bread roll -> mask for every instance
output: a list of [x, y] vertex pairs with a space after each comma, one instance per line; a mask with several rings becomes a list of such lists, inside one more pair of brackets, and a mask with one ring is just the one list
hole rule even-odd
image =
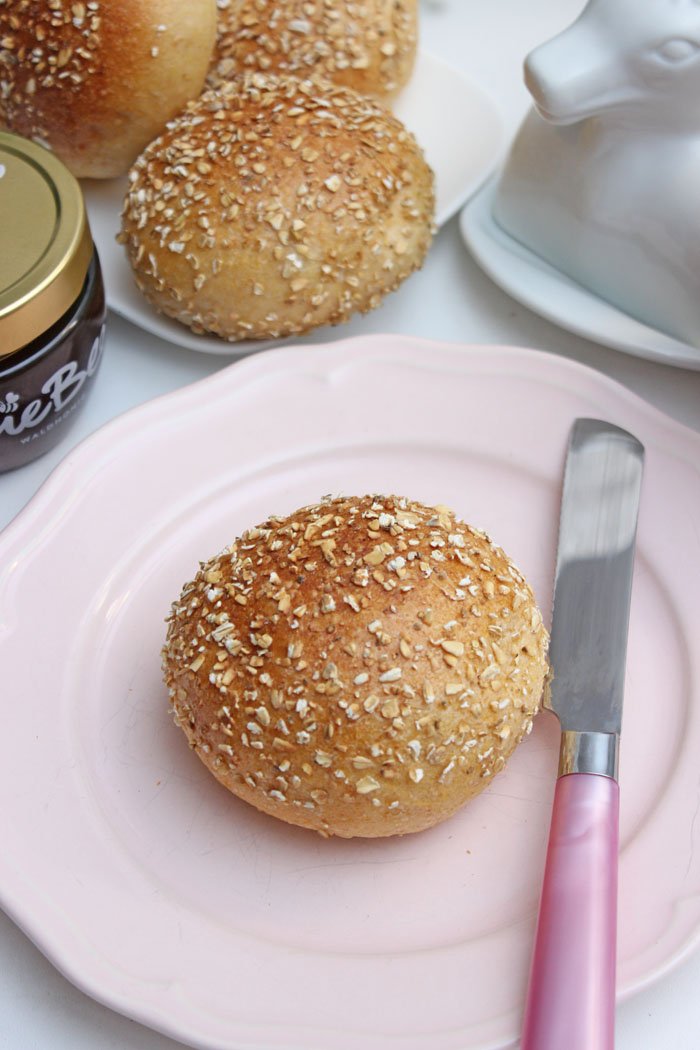
[[302, 77], [319, 75], [362, 92], [380, 96], [392, 95], [408, 81], [414, 64], [417, 38], [417, 0], [296, 0], [231, 0], [219, 8], [215, 59], [207, 81], [212, 87], [246, 70], [292, 74]]
[[131, 170], [121, 233], [139, 288], [157, 309], [198, 331], [209, 331], [229, 340], [286, 336], [347, 320], [353, 312], [370, 310], [422, 263], [431, 241], [434, 204], [433, 175], [412, 135], [380, 104], [347, 88], [284, 77], [249, 74], [193, 101], [144, 152]]
[[201, 92], [212, 53], [216, 30], [216, 0], [102, 0], [4, 0], [0, 5], [0, 124], [53, 150], [77, 177], [107, 178], [124, 174], [139, 152], [190, 99]]
[[458, 521], [448, 509], [428, 507], [399, 497], [366, 497], [326, 499], [284, 518], [270, 518], [203, 565], [172, 608], [163, 655], [164, 671], [176, 719], [197, 755], [226, 788], [268, 814], [326, 835], [376, 837], [420, 831], [446, 818], [490, 783], [531, 725], [540, 701], [546, 667], [547, 635], [531, 589], [507, 557], [484, 534]]

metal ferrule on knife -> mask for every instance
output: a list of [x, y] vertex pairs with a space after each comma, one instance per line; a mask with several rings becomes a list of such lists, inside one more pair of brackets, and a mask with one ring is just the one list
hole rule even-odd
[[578, 773], [589, 773], [618, 779], [619, 735], [615, 733], [592, 732], [564, 730], [561, 736], [558, 776], [563, 776]]

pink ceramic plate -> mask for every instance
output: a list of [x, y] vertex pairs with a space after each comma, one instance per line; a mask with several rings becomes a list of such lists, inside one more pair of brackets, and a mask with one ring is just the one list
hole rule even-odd
[[619, 981], [622, 995], [640, 987], [675, 963], [697, 942], [700, 925], [700, 824], [697, 820], [700, 741], [700, 591], [700, 439], [599, 374], [555, 357], [519, 349], [445, 346], [397, 337], [372, 337], [315, 348], [278, 350], [257, 356], [119, 418], [76, 449], [0, 539], [0, 664], [5, 708], [0, 746], [0, 900], [9, 913], [73, 982], [115, 1009], [199, 1047], [280, 1050], [426, 1050], [483, 1050], [511, 1045], [518, 1032], [556, 768], [557, 727], [544, 715], [505, 771], [481, 797], [444, 825], [405, 840], [330, 842], [266, 818], [231, 797], [210, 778], [170, 721], [159, 671], [159, 651], [169, 602], [202, 559], [271, 511], [283, 513], [329, 492], [398, 491], [429, 502], [446, 502], [505, 546], [531, 580], [546, 613], [549, 609], [561, 470], [569, 427], [578, 414], [600, 416], [635, 432], [648, 448], [632, 615], [622, 763], [622, 828]]

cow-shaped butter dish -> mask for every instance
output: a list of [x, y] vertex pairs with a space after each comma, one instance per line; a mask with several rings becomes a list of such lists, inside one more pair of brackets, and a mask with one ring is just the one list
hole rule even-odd
[[525, 83], [535, 103], [517, 133], [500, 175], [490, 190], [491, 220], [511, 239], [592, 294], [644, 326], [685, 346], [691, 356], [679, 350], [674, 363], [700, 367], [700, 352], [692, 363], [693, 348], [700, 348], [700, 213], [697, 189], [700, 178], [700, 0], [590, 0], [574, 24], [530, 53], [525, 62]]

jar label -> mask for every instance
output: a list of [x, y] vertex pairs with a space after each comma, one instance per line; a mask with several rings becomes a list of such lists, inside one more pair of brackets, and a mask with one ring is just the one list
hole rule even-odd
[[78, 368], [78, 361], [71, 361], [63, 365], [46, 380], [41, 388], [41, 396], [21, 405], [19, 394], [12, 391], [5, 393], [0, 401], [0, 435], [16, 436], [41, 425], [53, 413], [61, 413], [79, 393], [87, 379], [92, 377], [99, 366], [104, 347], [105, 324], [93, 342], [85, 368]]

